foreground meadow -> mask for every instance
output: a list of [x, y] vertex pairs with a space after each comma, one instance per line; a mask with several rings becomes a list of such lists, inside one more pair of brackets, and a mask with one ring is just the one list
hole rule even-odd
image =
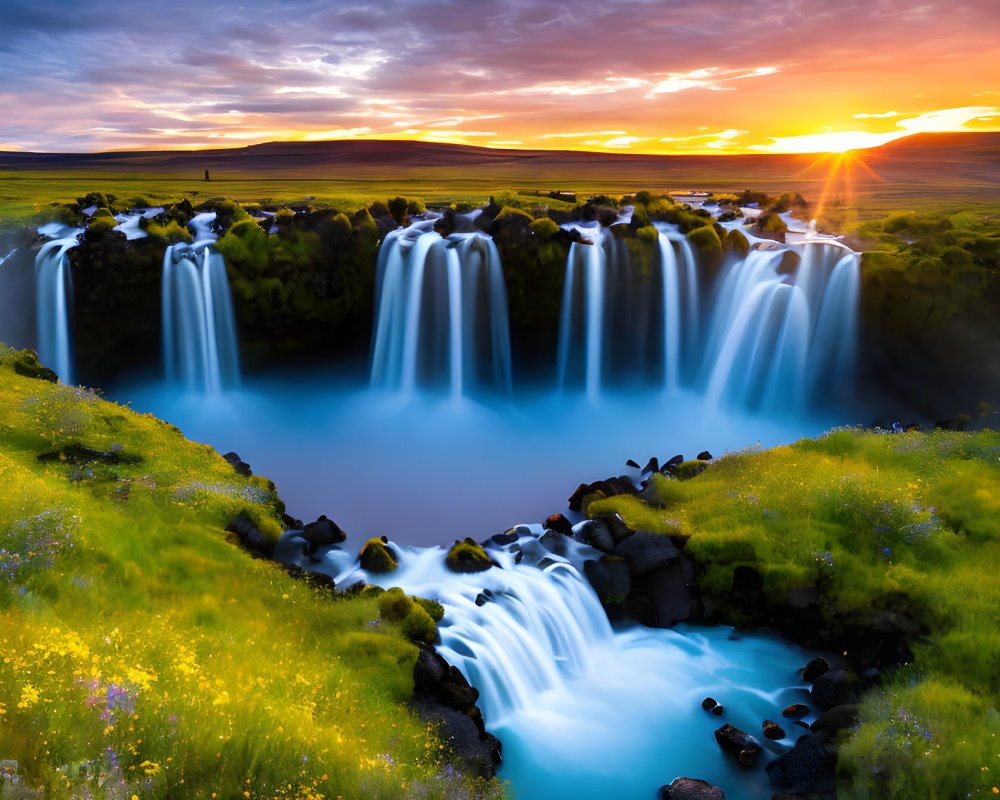
[[242, 510], [270, 537], [279, 536], [281, 505], [269, 480], [241, 475], [211, 448], [187, 441], [176, 427], [103, 400], [91, 391], [48, 381], [32, 355], [0, 348], [0, 756], [7, 783], [43, 790], [46, 797], [272, 797], [327, 798], [500, 796], [500, 784], [466, 781], [449, 762], [449, 750], [407, 708], [417, 650], [390, 622], [380, 620], [376, 597], [332, 595], [290, 578], [272, 562], [251, 558], [223, 529]]

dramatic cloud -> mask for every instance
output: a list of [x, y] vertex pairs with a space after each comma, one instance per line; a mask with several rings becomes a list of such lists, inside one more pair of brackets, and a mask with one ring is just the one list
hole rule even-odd
[[[1000, 63], [995, 57], [995, 34], [1000, 28], [1000, 4], [930, 0], [917, 7], [904, 0], [844, 0], [832, 7], [826, 0], [702, 0], [697, 3], [665, 3], [658, 0], [579, 0], [542, 4], [529, 0], [494, 0], [484, 4], [450, 0], [283, 0], [252, 0], [209, 7], [191, 0], [173, 0], [168, 10], [99, 0], [5, 0], [0, 6], [0, 148], [47, 150], [222, 146], [263, 141], [354, 137], [429, 138], [503, 146], [617, 148], [638, 152], [756, 152], [834, 141], [814, 138], [849, 130], [871, 141], [962, 125], [979, 130], [1000, 128], [988, 103], [1000, 92]], [[977, 115], [956, 123], [956, 109], [974, 109]]]

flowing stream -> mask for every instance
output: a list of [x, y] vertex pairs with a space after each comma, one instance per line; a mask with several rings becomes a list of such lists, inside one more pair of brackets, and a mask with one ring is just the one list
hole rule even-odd
[[[595, 594], [581, 574], [583, 562], [602, 553], [568, 539], [565, 557], [549, 551], [539, 538], [541, 526], [519, 526], [521, 537], [512, 547], [489, 549], [499, 566], [476, 574], [455, 574], [445, 567], [442, 547], [416, 548], [392, 544], [401, 566], [388, 575], [367, 574], [356, 566], [356, 551], [332, 548], [320, 553], [321, 563], [311, 567], [332, 575], [341, 587], [360, 580], [438, 600], [445, 608], [438, 651], [478, 688], [486, 726], [502, 740], [504, 758], [499, 775], [510, 781], [519, 800], [554, 798], [649, 800], [660, 786], [678, 777], [702, 778], [721, 786], [730, 800], [762, 800], [772, 797], [763, 764], [792, 745], [806, 730], [781, 717], [781, 710], [792, 703], [809, 703], [808, 689], [796, 672], [812, 655], [766, 634], [735, 634], [731, 629], [684, 626], [669, 630], [611, 626]], [[712, 732], [726, 722], [754, 735], [766, 750], [755, 770], [744, 770], [719, 749]], [[288, 534], [279, 546], [278, 557], [302, 564], [302, 540]], [[773, 744], [759, 734], [764, 719], [779, 721], [788, 737]], [[721, 717], [704, 711], [700, 702], [709, 695], [725, 706]], [[477, 604], [476, 597], [487, 589], [493, 599]]]

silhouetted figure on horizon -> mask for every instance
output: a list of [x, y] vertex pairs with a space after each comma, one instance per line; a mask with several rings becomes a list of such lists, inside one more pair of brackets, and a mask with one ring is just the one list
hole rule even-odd
[[206, 169], [204, 173], [204, 177], [205, 181], [210, 181], [210, 174], [208, 169]]

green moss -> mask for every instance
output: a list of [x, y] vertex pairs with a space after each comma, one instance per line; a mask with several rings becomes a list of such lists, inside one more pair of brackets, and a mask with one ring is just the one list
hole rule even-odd
[[422, 607], [430, 616], [434, 622], [440, 622], [444, 616], [444, 608], [438, 601], [417, 597], [413, 597], [414, 601]]
[[374, 573], [386, 573], [394, 571], [398, 565], [398, 561], [392, 549], [380, 538], [371, 538], [365, 543], [360, 552], [359, 556], [361, 568]]
[[193, 243], [193, 237], [184, 226], [180, 225], [176, 220], [172, 219], [163, 224], [154, 221], [150, 221], [145, 228], [146, 234], [152, 238], [157, 239], [168, 245], [182, 242]]
[[771, 233], [782, 233], [788, 230], [787, 225], [784, 220], [780, 217], [778, 213], [769, 213], [759, 219], [757, 225], [763, 231]]
[[425, 608], [419, 604], [413, 604], [409, 612], [402, 621], [400, 628], [403, 634], [411, 640], [432, 643], [438, 641], [437, 625]]
[[703, 254], [710, 254], [721, 255], [722, 251], [722, 244], [716, 231], [710, 226], [705, 226], [694, 229], [687, 233], [687, 239], [692, 246], [699, 252]]
[[515, 220], [522, 220], [530, 224], [535, 218], [529, 213], [519, 208], [507, 205], [502, 207], [496, 218], [497, 221], [504, 222], [509, 222]]
[[483, 547], [470, 538], [466, 538], [464, 541], [455, 541], [454, 545], [450, 548], [446, 556], [446, 566], [454, 572], [467, 573], [484, 571], [495, 565]]
[[7, 348], [0, 362], [9, 364], [17, 375], [25, 377], [39, 379], [55, 383], [59, 378], [54, 371], [40, 364], [37, 354], [33, 350], [15, 351]]
[[744, 234], [740, 230], [732, 229], [727, 232], [723, 244], [725, 252], [734, 256], [737, 258], [742, 259], [748, 255], [750, 248], [749, 242]]
[[558, 233], [560, 229], [558, 224], [549, 217], [541, 217], [533, 221], [530, 225], [531, 231], [543, 242], [547, 242], [550, 238]]
[[676, 476], [678, 480], [685, 481], [696, 477], [706, 470], [709, 466], [708, 462], [700, 460], [689, 460], [683, 462], [677, 466]]
[[401, 621], [408, 615], [414, 605], [412, 601], [400, 587], [391, 587], [380, 596], [378, 604], [379, 612], [382, 618], [392, 621]]

